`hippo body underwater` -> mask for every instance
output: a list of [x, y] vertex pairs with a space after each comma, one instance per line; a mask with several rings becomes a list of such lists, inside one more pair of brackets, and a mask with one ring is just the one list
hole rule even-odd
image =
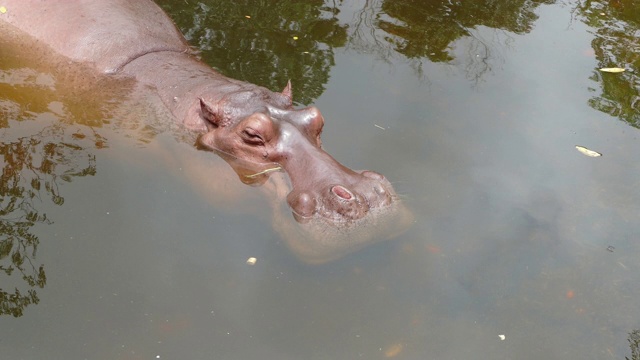
[[[84, 63], [106, 76], [125, 76], [134, 78], [139, 83], [153, 87], [165, 106], [185, 129], [199, 133], [198, 146], [216, 152], [231, 164], [236, 160], [256, 169], [283, 169], [289, 177], [291, 190], [285, 198], [300, 229], [282, 231], [291, 249], [305, 262], [320, 263], [332, 260], [369, 244], [397, 234], [406, 228], [412, 217], [398, 199], [394, 189], [384, 176], [371, 171], [356, 172], [342, 165], [322, 149], [320, 136], [325, 122], [317, 107], [293, 108], [291, 82], [280, 92], [274, 92], [262, 87], [223, 76], [199, 60], [172, 21], [156, 4], [149, 0], [117, 0], [101, 1], [83, 0], [61, 1], [5, 0], [0, 3], [6, 10], [0, 19], [75, 62]], [[265, 170], [255, 181], [266, 181], [270, 174]]]

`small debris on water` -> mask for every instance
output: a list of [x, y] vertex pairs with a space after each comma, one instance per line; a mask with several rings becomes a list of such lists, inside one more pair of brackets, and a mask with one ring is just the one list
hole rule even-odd
[[582, 146], [578, 145], [575, 146], [575, 147], [578, 151], [587, 156], [592, 157], [598, 157], [602, 156], [602, 154], [598, 152], [594, 151]]
[[257, 261], [257, 258], [253, 257], [251, 257], [247, 259], [246, 263], [249, 265], [255, 265]]
[[503, 334], [502, 334], [498, 335], [498, 336], [501, 341], [504, 341], [506, 338], [507, 337]]
[[611, 245], [609, 245], [606, 249], [607, 251], [612, 252], [615, 250], [615, 247]]
[[387, 129], [381, 126], [376, 124], [374, 124], [374, 126], [380, 129], [385, 130]]

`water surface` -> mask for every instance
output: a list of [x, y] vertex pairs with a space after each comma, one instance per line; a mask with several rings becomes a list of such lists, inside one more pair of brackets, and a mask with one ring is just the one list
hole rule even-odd
[[[278, 90], [292, 79], [296, 104], [319, 106], [325, 118], [324, 148], [350, 168], [377, 170], [388, 177], [416, 216], [415, 224], [403, 235], [324, 266], [305, 266], [290, 254], [271, 227], [270, 208], [258, 189], [241, 185], [223, 161], [197, 149], [173, 127], [152, 93], [141, 93], [128, 81], [110, 81], [78, 89], [72, 72], [29, 58], [27, 50], [0, 44], [0, 136], [3, 158], [0, 255], [0, 354], [6, 359], [359, 359], [640, 359], [640, 286], [640, 247], [639, 82], [638, 77], [640, 8], [632, 1], [569, 3], [546, 1], [378, 1], [328, 2], [304, 0], [229, 3], [169, 2], [163, 4], [206, 61], [227, 75]], [[212, 195], [206, 186], [192, 181], [191, 173], [212, 171], [230, 196]], [[576, 144], [604, 154], [596, 159], [579, 153]], [[626, 68], [622, 74], [601, 73], [603, 67]], [[92, 102], [73, 100], [86, 93], [96, 94]], [[251, 256], [258, 258], [254, 267], [244, 263]], [[236, 193], [244, 193], [243, 201], [234, 201]]]

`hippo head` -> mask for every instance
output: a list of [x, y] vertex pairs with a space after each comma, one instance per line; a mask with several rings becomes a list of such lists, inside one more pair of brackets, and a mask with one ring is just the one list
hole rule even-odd
[[324, 119], [316, 107], [293, 109], [291, 86], [289, 82], [282, 93], [274, 93], [264, 88], [249, 84], [235, 84], [221, 95], [211, 97], [203, 96], [199, 97], [200, 117], [206, 122], [207, 131], [199, 138], [200, 145], [228, 156], [250, 163], [265, 165], [266, 170], [283, 168], [290, 178], [292, 189], [286, 198], [297, 222], [304, 223], [312, 219], [321, 218], [333, 223], [351, 222], [365, 217], [370, 211], [386, 207], [392, 203], [395, 197], [394, 189], [383, 175], [370, 171], [356, 172], [342, 165], [323, 150], [320, 136], [324, 125]]

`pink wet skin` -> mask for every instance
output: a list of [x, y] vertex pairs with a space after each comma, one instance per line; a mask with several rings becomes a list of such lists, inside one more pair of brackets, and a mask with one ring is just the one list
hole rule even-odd
[[321, 136], [324, 120], [317, 107], [293, 109], [291, 97], [291, 87], [290, 82], [282, 93], [274, 93], [256, 86], [239, 86], [235, 89], [228, 89], [223, 97], [209, 98], [205, 95], [200, 97], [200, 116], [207, 131], [198, 140], [204, 147], [231, 155], [237, 158], [256, 163], [276, 163], [283, 167], [290, 178], [293, 188], [286, 198], [297, 221], [302, 222], [319, 217], [339, 223], [361, 219], [373, 209], [384, 207], [392, 203], [395, 196], [393, 189], [385, 177], [372, 171], [356, 172], [342, 165], [322, 149]]

